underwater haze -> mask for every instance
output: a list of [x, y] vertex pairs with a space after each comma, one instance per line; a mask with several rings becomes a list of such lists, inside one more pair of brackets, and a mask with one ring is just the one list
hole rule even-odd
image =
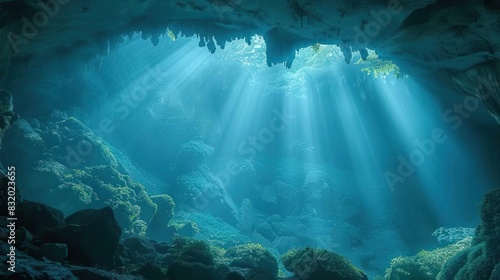
[[[321, 44], [301, 48], [292, 63], [267, 66], [265, 39], [260, 35], [234, 40], [212, 53], [203, 47], [212, 41], [169, 32], [152, 44], [138, 33], [124, 38], [117, 48], [97, 57], [33, 57], [24, 67], [22, 58], [13, 61], [2, 87], [2, 111], [11, 126], [3, 130], [0, 156], [3, 174], [15, 177], [18, 214], [16, 267], [27, 280], [34, 276], [23, 270], [31, 266], [48, 271], [48, 279], [95, 279], [98, 270], [109, 279], [303, 279], [434, 279], [446, 261], [458, 252], [467, 249], [478, 225], [486, 222], [480, 211], [484, 194], [500, 184], [498, 168], [500, 159], [498, 122], [479, 98], [458, 94], [456, 89], [438, 83], [439, 78], [412, 67], [410, 62], [387, 59], [376, 51], [353, 52], [348, 64], [340, 46]], [[333, 258], [352, 268], [352, 276], [334, 276], [338, 267]], [[478, 81], [485, 88], [496, 86], [486, 75]], [[446, 259], [433, 259], [435, 250], [446, 250]], [[311, 265], [296, 254], [317, 255]], [[36, 237], [31, 242], [19, 238], [24, 230]], [[34, 213], [42, 225], [34, 225], [29, 213]], [[81, 245], [87, 237], [93, 245]]]

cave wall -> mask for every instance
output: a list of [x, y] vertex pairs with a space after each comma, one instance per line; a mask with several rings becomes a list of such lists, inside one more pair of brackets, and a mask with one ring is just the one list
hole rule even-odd
[[[292, 65], [296, 50], [318, 43], [339, 45], [349, 63], [353, 52], [360, 51], [362, 56], [366, 55], [366, 48], [374, 49], [381, 55], [428, 73], [436, 73], [442, 76], [444, 84], [454, 84], [453, 80], [468, 74], [468, 86], [460, 85], [458, 91], [471, 95], [469, 88], [476, 86], [479, 72], [470, 70], [481, 65], [498, 63], [500, 47], [499, 25], [500, 5], [497, 1], [398, 0], [358, 1], [339, 0], [333, 1], [290, 0], [266, 1], [262, 0], [250, 1], [243, 0], [97, 1], [50, 0], [41, 2], [32, 0], [17, 1], [1, 0], [0, 5], [0, 36], [6, 39], [0, 49], [0, 80], [13, 79], [18, 73], [15, 68], [27, 69], [36, 67], [40, 62], [56, 61], [87, 62], [91, 58], [105, 55], [119, 47], [125, 37], [141, 31], [143, 39], [151, 40], [152, 44], [158, 44], [160, 36], [172, 35], [195, 36], [200, 38], [200, 46], [205, 47], [211, 52], [224, 48], [227, 42], [237, 38], [246, 38], [249, 43], [251, 35], [258, 34], [263, 35], [267, 44], [267, 61], [269, 65], [284, 63], [288, 68]], [[484, 102], [493, 114], [498, 116], [498, 92]]]

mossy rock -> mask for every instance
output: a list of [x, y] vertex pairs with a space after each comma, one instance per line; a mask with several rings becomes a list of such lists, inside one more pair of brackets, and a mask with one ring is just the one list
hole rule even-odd
[[157, 207], [149, 197], [142, 185], [132, 180], [128, 175], [124, 175], [111, 166], [98, 165], [100, 166], [85, 167], [82, 169], [73, 169], [64, 176], [65, 183], [60, 186], [64, 193], [69, 195], [68, 202], [70, 209], [82, 204], [94, 207], [102, 207], [108, 205], [113, 209], [117, 220], [124, 231], [133, 231], [132, 225], [138, 220], [142, 220], [147, 224], [152, 220], [154, 215], [157, 211]]
[[[80, 203], [76, 203], [76, 205], [72, 205], [70, 206], [75, 206], [79, 208], [81, 208], [85, 207], [92, 202], [93, 196], [93, 192], [92, 188], [86, 185], [68, 182], [60, 186], [61, 191], [61, 195], [63, 198], [66, 197], [77, 197]], [[73, 204], [76, 201], [72, 201]], [[67, 200], [64, 202], [68, 202]]]
[[285, 268], [301, 279], [314, 280], [323, 280], [327, 279], [344, 280], [363, 280], [368, 279], [364, 272], [357, 268], [344, 257], [333, 252], [325, 250], [319, 249], [306, 248], [304, 249], [292, 250], [283, 255], [282, 262]]
[[500, 261], [500, 189], [495, 189], [488, 192], [485, 196], [482, 203], [481, 210], [480, 214], [482, 223], [481, 224], [481, 240], [485, 241], [488, 256], [495, 261]]
[[444, 265], [441, 271], [436, 279], [441, 280], [454, 280], [483, 279], [490, 279], [494, 268], [497, 263], [486, 255], [486, 247], [484, 243], [482, 243], [469, 248], [463, 253], [457, 255]]
[[157, 205], [157, 213], [161, 212], [163, 217], [164, 217], [168, 220], [172, 219], [174, 214], [174, 211], [175, 203], [172, 198], [168, 195], [166, 194], [161, 194], [163, 195], [159, 195], [151, 196], [150, 198], [153, 203]]
[[470, 247], [472, 237], [468, 237], [454, 244], [431, 251], [420, 251], [417, 255], [408, 257], [397, 257], [391, 261], [391, 267], [386, 271], [385, 280], [432, 280], [436, 279], [444, 264], [458, 253], [465, 250]]
[[239, 267], [252, 269], [255, 268], [259, 268], [265, 271], [273, 277], [277, 277], [278, 273], [278, 266], [277, 261], [273, 255], [266, 249], [260, 244], [251, 243], [247, 244], [239, 245], [229, 248], [226, 252], [224, 257], [229, 260], [229, 265]]
[[495, 269], [500, 261], [500, 189], [495, 189], [486, 193], [482, 203], [480, 215], [481, 219], [481, 223], [477, 228], [473, 239], [472, 246], [466, 252], [458, 254], [444, 265], [438, 276], [437, 280], [485, 279], [494, 279], [498, 273]]
[[473, 251], [468, 254], [468, 261], [466, 265], [456, 275], [455, 279], [490, 279], [491, 275], [496, 263], [491, 259], [486, 256], [485, 248], [481, 248], [480, 251], [476, 252]]
[[152, 219], [150, 223], [146, 234], [151, 238], [158, 240], [166, 241], [170, 240], [171, 236], [174, 232], [173, 228], [170, 226], [170, 222], [173, 217], [175, 204], [173, 200], [170, 196], [165, 194], [161, 195], [151, 196], [150, 198], [153, 203], [157, 205], [157, 210]]
[[188, 279], [193, 280], [215, 280], [215, 264], [211, 250], [208, 244], [207, 244], [202, 241], [186, 238], [174, 238], [173, 246], [169, 249], [168, 254], [175, 257], [175, 259], [169, 266], [167, 272], [167, 279], [172, 280], [184, 280]]
[[453, 280], [460, 269], [467, 263], [468, 257], [469, 248], [458, 253], [446, 262], [439, 273], [436, 278], [438, 280]]
[[211, 266], [215, 264], [213, 255], [211, 249], [209, 245], [202, 241], [188, 238], [179, 237], [179, 238], [174, 239], [172, 248], [169, 250], [169, 254], [176, 257], [175, 261], [180, 261], [194, 263], [199, 263]]

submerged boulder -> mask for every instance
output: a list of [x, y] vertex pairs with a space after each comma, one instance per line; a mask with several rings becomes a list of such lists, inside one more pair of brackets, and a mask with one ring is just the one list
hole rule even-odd
[[171, 265], [170, 263], [167, 273], [167, 279], [172, 280], [184, 280], [188, 279], [193, 280], [214, 280], [215, 275], [213, 266], [207, 265], [200, 263], [193, 263], [182, 261], [174, 261]]
[[258, 244], [244, 244], [232, 247], [227, 250], [224, 257], [228, 259], [230, 267], [238, 267], [250, 269], [258, 268], [264, 271], [268, 274], [275, 278], [277, 277], [278, 273], [278, 266], [277, 261], [273, 255], [266, 249], [262, 245]]
[[56, 209], [44, 204], [25, 200], [19, 205], [18, 209], [18, 218], [21, 225], [31, 232], [35, 234], [41, 233], [43, 229], [61, 227], [65, 225], [64, 216], [62, 212]]
[[124, 240], [123, 245], [125, 249], [128, 253], [130, 259], [135, 263], [145, 264], [148, 263], [155, 263], [157, 260], [157, 254], [155, 249], [152, 243], [147, 239], [143, 237], [139, 236], [134, 236], [128, 238]]
[[293, 250], [285, 254], [282, 258], [283, 266], [289, 271], [294, 273], [299, 279], [306, 280], [323, 280], [327, 279], [346, 280], [363, 280], [368, 279], [365, 273], [356, 267], [345, 258], [335, 253], [326, 250], [307, 248], [303, 249]]
[[97, 266], [107, 268], [113, 267], [113, 257], [118, 246], [121, 230], [110, 207], [105, 207], [101, 209], [91, 209], [79, 211], [65, 218], [66, 226], [43, 231], [40, 238], [42, 243], [65, 243], [68, 247], [68, 259], [70, 263], [88, 266]]
[[39, 248], [39, 253], [44, 256], [50, 260], [55, 262], [62, 263], [66, 258], [68, 254], [68, 248], [66, 244], [50, 243], [44, 243], [46, 244], [42, 244]]
[[167, 272], [167, 279], [172, 280], [183, 280], [187, 279], [198, 280], [213, 280], [215, 277], [215, 264], [213, 256], [209, 246], [205, 243], [201, 241], [185, 238], [179, 238], [174, 241], [173, 246], [168, 254], [175, 257], [174, 261], [169, 266]]
[[414, 279], [429, 280], [437, 279], [436, 278], [442, 267], [447, 261], [458, 253], [470, 247], [471, 241], [471, 237], [466, 237], [466, 238], [454, 244], [431, 251], [420, 251], [417, 255], [408, 257], [398, 257], [392, 260], [390, 268], [386, 270], [384, 280]]
[[151, 263], [147, 263], [138, 270], [133, 274], [137, 274], [143, 277], [144, 279], [149, 280], [163, 280], [165, 279], [165, 275], [161, 268], [156, 265]]

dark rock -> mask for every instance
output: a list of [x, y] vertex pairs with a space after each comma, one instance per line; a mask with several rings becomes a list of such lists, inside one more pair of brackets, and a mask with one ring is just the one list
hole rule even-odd
[[270, 273], [265, 270], [258, 268], [254, 268], [252, 269], [246, 273], [244, 279], [247, 280], [275, 280], [276, 278], [277, 277], [270, 274]]
[[92, 209], [79, 211], [66, 218], [66, 226], [50, 230], [43, 232], [41, 240], [45, 243], [67, 243], [69, 251], [68, 261], [75, 264], [79, 264], [87, 266], [98, 266], [110, 269], [113, 265], [113, 257], [117, 248], [121, 231], [119, 226], [110, 207], [105, 207], [98, 210]]
[[162, 242], [158, 242], [160, 243], [154, 243], [153, 245], [157, 253], [158, 252], [160, 254], [166, 254], [170, 248], [171, 247], [168, 243]]
[[201, 263], [195, 262], [175, 261], [169, 265], [167, 272], [167, 279], [172, 280], [213, 280], [215, 276], [215, 270], [214, 266], [210, 265], [206, 265]]
[[31, 245], [32, 241], [33, 241], [33, 237], [32, 233], [27, 230], [24, 226], [22, 226], [16, 230], [16, 245], [18, 248], [23, 247], [27, 247], [27, 246]]
[[215, 270], [215, 275], [216, 279], [226, 279], [226, 275], [230, 273], [230, 270], [228, 266], [223, 264], [222, 264], [218, 266], [217, 267]]
[[151, 263], [147, 263], [135, 273], [143, 277], [147, 280], [164, 280], [166, 276], [165, 275], [161, 269], [157, 266]]
[[150, 262], [155, 263], [157, 260], [157, 255], [156, 251], [154, 247], [146, 238], [138, 236], [134, 236], [124, 240], [123, 245], [129, 253], [129, 255], [133, 262], [140, 263], [144, 264]]
[[60, 263], [64, 262], [68, 254], [68, 248], [66, 244], [49, 243], [45, 243], [40, 246], [39, 249], [40, 254], [52, 261]]
[[25, 227], [31, 232], [37, 236], [43, 229], [49, 228], [60, 227], [65, 225], [64, 216], [62, 212], [56, 209], [44, 204], [25, 200], [18, 208], [18, 216], [19, 224]]
[[225, 280], [245, 280], [245, 278], [243, 276], [236, 272], [229, 272], [231, 273], [227, 274]]
[[131, 237], [124, 240], [123, 244], [125, 247], [133, 252], [137, 252], [141, 254], [144, 254], [156, 252], [154, 247], [146, 238], [138, 236], [133, 236], [135, 237]]

